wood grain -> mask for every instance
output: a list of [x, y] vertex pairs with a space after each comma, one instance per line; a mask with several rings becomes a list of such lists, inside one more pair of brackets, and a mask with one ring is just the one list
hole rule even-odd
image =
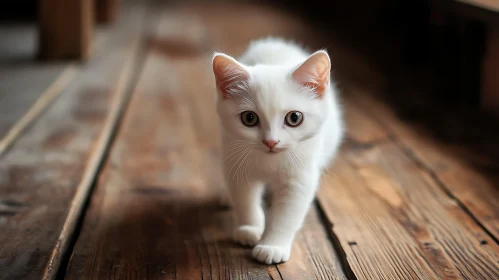
[[459, 148], [439, 141], [423, 129], [406, 124], [398, 118], [388, 106], [366, 95], [356, 96], [351, 95], [363, 110], [383, 124], [383, 126], [390, 130], [395, 137], [395, 142], [426, 170], [427, 174], [435, 178], [436, 182], [462, 205], [466, 210], [470, 212], [477, 221], [497, 240], [499, 236], [499, 192], [493, 179], [470, 165], [470, 158]]
[[93, 0], [75, 0], [71, 1], [61, 0], [40, 0], [38, 9], [39, 23], [39, 48], [40, 57], [44, 59], [86, 59], [90, 53], [93, 30], [94, 15]]
[[140, 49], [139, 40], [134, 40], [126, 56], [126, 60], [115, 87], [108, 115], [98, 139], [94, 145], [94, 149], [90, 155], [81, 180], [76, 189], [76, 192], [73, 198], [65, 221], [56, 244], [44, 273], [43, 279], [54, 279], [59, 268], [63, 257], [69, 248], [71, 239], [75, 233], [76, 227], [83, 212], [85, 203], [88, 199], [93, 182], [107, 148], [120, 116], [128, 99], [128, 89], [134, 77], [134, 68], [139, 67], [139, 59], [138, 54]]
[[293, 247], [293, 257], [287, 263], [276, 265], [282, 279], [352, 279], [351, 277], [347, 278], [348, 272], [345, 272], [342, 267], [340, 257], [333, 251], [332, 244], [324, 227], [327, 226], [319, 215], [317, 210], [314, 205], [309, 212], [302, 229], [297, 236], [296, 240]]
[[[47, 278], [53, 278], [56, 274], [56, 269], [66, 248], [72, 233], [71, 218], [79, 214], [77, 205], [72, 205], [73, 199], [77, 193], [77, 187], [82, 185], [87, 186], [91, 183], [91, 172], [84, 173], [85, 168], [95, 168], [99, 157], [102, 158], [102, 138], [99, 145], [99, 137], [107, 134], [102, 129], [108, 130], [110, 125], [105, 126], [106, 118], [113, 107], [115, 87], [123, 69], [123, 64], [131, 54], [128, 48], [133, 39], [139, 32], [145, 17], [140, 10], [135, 10], [136, 21], [122, 26], [108, 34], [110, 40], [95, 52], [96, 58], [89, 61], [82, 69], [79, 75], [61, 95], [13, 145], [0, 161], [0, 248], [0, 279], [29, 279], [40, 278], [46, 273]], [[75, 204], [80, 203], [76, 197]]]
[[[358, 279], [495, 279], [499, 274], [499, 248], [496, 242], [460, 208], [458, 204], [442, 190], [430, 175], [423, 170], [395, 144], [390, 140], [361, 146], [354, 142], [347, 142], [337, 162], [331, 169], [335, 173], [326, 177], [319, 194], [320, 204], [333, 225], [333, 230], [346, 253], [349, 263]], [[363, 126], [354, 126], [349, 129], [363, 131]], [[355, 102], [348, 102], [347, 109], [357, 106]], [[362, 107], [354, 112], [363, 112], [367, 109]], [[374, 102], [368, 104], [372, 107], [378, 104]]]

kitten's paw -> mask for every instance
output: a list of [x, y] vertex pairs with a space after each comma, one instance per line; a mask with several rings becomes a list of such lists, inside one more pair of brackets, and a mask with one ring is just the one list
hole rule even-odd
[[241, 226], [234, 231], [233, 236], [234, 241], [242, 245], [249, 246], [254, 246], [257, 244], [261, 237], [263, 230], [255, 226], [245, 225]]
[[253, 258], [261, 262], [268, 264], [273, 264], [282, 263], [288, 261], [290, 257], [291, 248], [287, 246], [282, 246], [262, 245], [258, 245], [253, 249], [252, 254]]

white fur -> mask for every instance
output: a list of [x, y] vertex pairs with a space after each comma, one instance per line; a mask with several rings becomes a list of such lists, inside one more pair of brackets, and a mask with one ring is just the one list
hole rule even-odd
[[[236, 227], [233, 234], [235, 241], [245, 245], [254, 246], [253, 257], [266, 264], [285, 262], [290, 258], [292, 244], [296, 233], [301, 227], [306, 214], [315, 196], [321, 174], [334, 157], [341, 143], [343, 132], [343, 123], [334, 85], [331, 81], [322, 98], [315, 98], [312, 89], [304, 87], [292, 79], [291, 74], [312, 55], [295, 44], [274, 38], [268, 38], [252, 42], [246, 52], [238, 59], [239, 65], [249, 73], [249, 81], [238, 84], [230, 89], [230, 94], [238, 97], [231, 99], [218, 98], [217, 109], [222, 126], [225, 173], [236, 220]], [[261, 126], [248, 127], [241, 124], [240, 113], [247, 110], [255, 111], [259, 117]], [[304, 116], [303, 123], [297, 127], [285, 126], [284, 120], [287, 113], [294, 110], [302, 112]], [[265, 216], [262, 206], [262, 197], [266, 187], [271, 193], [271, 206]], [[268, 154], [269, 148], [261, 142], [265, 139], [272, 139], [280, 141], [276, 148], [278, 153]], [[232, 77], [238, 77], [239, 73], [233, 73]], [[217, 53], [215, 57], [220, 55], [230, 58], [226, 55]]]

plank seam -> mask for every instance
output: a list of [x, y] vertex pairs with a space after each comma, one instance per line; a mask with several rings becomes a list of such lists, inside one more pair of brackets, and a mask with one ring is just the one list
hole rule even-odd
[[32, 124], [34, 123], [36, 118], [50, 106], [63, 91], [66, 87], [74, 78], [79, 71], [75, 65], [70, 64], [58, 77], [40, 96], [28, 110], [9, 130], [0, 142], [0, 159], [5, 153], [25, 130]]
[[327, 216], [326, 212], [324, 210], [321, 206], [319, 201], [316, 199], [313, 206], [316, 207], [318, 212], [320, 221], [326, 232], [329, 240], [340, 261], [341, 266], [345, 275], [348, 280], [358, 280], [353, 270], [348, 261], [346, 253], [341, 244], [337, 235], [333, 229], [333, 224]]
[[275, 265], [277, 271], [279, 275], [280, 279], [284, 280], [284, 279], [281, 272], [280, 271], [278, 265]]
[[450, 199], [454, 200], [459, 207], [497, 244], [499, 244], [499, 237], [497, 237], [482, 224], [478, 218], [460, 199], [455, 196], [452, 192], [433, 170], [414, 154], [408, 146], [402, 143], [399, 139], [397, 132], [392, 129], [381, 120], [373, 113], [367, 108], [361, 104], [355, 104], [364, 109], [364, 112], [372, 117], [376, 123], [377, 123], [382, 127], [388, 132], [388, 139], [405, 155], [421, 170], [428, 175], [434, 182]]
[[[81, 180], [77, 187], [75, 196], [71, 202], [68, 214], [63, 225], [61, 232], [51, 254], [43, 275], [42, 279], [46, 280], [55, 279], [61, 272], [61, 264], [64, 256], [68, 254], [71, 247], [73, 238], [84, 211], [93, 187], [95, 180], [108, 151], [108, 149], [113, 139], [133, 90], [136, 78], [142, 69], [141, 65], [143, 64], [144, 56], [140, 55], [142, 47], [140, 37], [135, 37], [129, 49], [130, 56], [125, 62], [114, 91], [113, 98], [110, 111], [99, 136], [96, 146], [90, 156], [85, 169]], [[136, 72], [133, 68], [137, 68]]]
[[401, 143], [396, 136], [392, 136], [391, 140], [399, 150], [403, 153], [421, 170], [429, 175], [436, 184], [450, 199], [454, 200], [461, 209], [489, 236], [495, 243], [499, 244], [499, 237], [497, 237], [483, 225], [471, 210], [455, 196], [452, 192], [433, 170], [423, 162], [415, 155], [410, 150], [410, 148]]

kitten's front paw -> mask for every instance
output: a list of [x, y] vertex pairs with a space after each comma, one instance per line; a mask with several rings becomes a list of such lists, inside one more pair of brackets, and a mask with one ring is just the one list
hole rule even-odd
[[241, 226], [234, 231], [233, 236], [234, 241], [242, 245], [249, 246], [253, 246], [257, 244], [261, 237], [263, 230], [255, 226], [245, 225]]
[[258, 261], [263, 262], [267, 264], [273, 264], [285, 262], [289, 260], [291, 248], [287, 246], [282, 246], [262, 245], [258, 245], [253, 249], [252, 254], [253, 258], [257, 259]]

